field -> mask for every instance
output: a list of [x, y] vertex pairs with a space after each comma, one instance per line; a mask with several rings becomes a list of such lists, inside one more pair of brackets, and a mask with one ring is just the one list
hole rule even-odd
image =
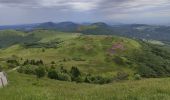
[[170, 80], [169, 78], [155, 79], [145, 79], [137, 81], [132, 80], [119, 82], [103, 85], [87, 84], [81, 83], [65, 82], [52, 80], [44, 78], [37, 81], [35, 77], [33, 76], [21, 74], [14, 72], [9, 72], [8, 75], [10, 81], [8, 86], [2, 89], [0, 89], [0, 99], [3, 100], [169, 100], [170, 96], [170, 83], [169, 85]]

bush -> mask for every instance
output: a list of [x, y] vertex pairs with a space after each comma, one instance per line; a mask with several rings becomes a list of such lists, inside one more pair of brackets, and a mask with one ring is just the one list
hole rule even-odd
[[15, 64], [14, 64], [8, 63], [10, 64], [7, 64], [9, 69], [17, 67]]
[[43, 67], [39, 67], [35, 69], [35, 74], [37, 77], [38, 78], [44, 77], [46, 73], [45, 68]]
[[77, 67], [72, 67], [70, 73], [73, 81], [77, 80], [75, 79], [78, 78], [81, 74], [81, 73]]
[[118, 72], [116, 78], [118, 80], [128, 80], [129, 74], [126, 73], [122, 71], [120, 72]]
[[7, 60], [7, 64], [8, 63], [18, 66], [19, 64], [20, 63], [16, 60]]
[[48, 72], [48, 77], [51, 79], [57, 79], [58, 78], [58, 74], [56, 70], [54, 69], [50, 69]]
[[134, 79], [137, 80], [141, 80], [141, 75], [137, 74], [135, 74]]
[[52, 60], [51, 64], [55, 64], [54, 60], [53, 62]]
[[63, 81], [71, 81], [71, 77], [63, 67], [62, 66], [58, 72], [56, 69], [50, 69], [48, 72], [48, 76], [49, 78]]
[[61, 66], [59, 71], [62, 73], [68, 73], [68, 71], [66, 69], [65, 70], [63, 66]]
[[31, 74], [35, 74], [35, 70], [37, 67], [38, 66], [30, 65], [25, 65], [27, 66], [22, 66], [16, 70], [20, 73]]
[[56, 79], [63, 81], [71, 81], [71, 76], [66, 73], [58, 73], [58, 78]]
[[153, 77], [157, 77], [157, 75], [155, 71], [150, 67], [143, 64], [143, 65], [138, 68], [138, 71], [142, 77], [147, 77], [148, 78]]
[[36, 60], [38, 61], [34, 60], [28, 60], [28, 59], [24, 61], [23, 66], [26, 65], [44, 65], [43, 61], [41, 60]]
[[87, 75], [84, 81], [84, 82], [88, 83], [99, 84], [104, 84], [112, 82], [111, 81], [111, 79], [109, 78], [104, 77], [100, 76], [97, 76]]
[[81, 83], [85, 81], [83, 80], [85, 80], [83, 76], [80, 76], [74, 79], [74, 81], [78, 82], [76, 83]]
[[116, 62], [115, 63], [122, 65], [126, 64], [128, 61], [125, 57], [116, 56], [112, 59]]

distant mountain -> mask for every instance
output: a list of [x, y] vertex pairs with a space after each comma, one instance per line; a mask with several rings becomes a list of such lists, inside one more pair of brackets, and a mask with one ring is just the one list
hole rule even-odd
[[57, 23], [49, 22], [45, 22], [47, 23], [42, 23], [37, 26], [36, 28], [43, 29], [51, 29], [61, 31], [69, 32], [76, 31], [80, 25], [72, 22], [65, 22]]
[[50, 22], [44, 22], [46, 23], [42, 23], [36, 26], [36, 28], [51, 29], [55, 29], [56, 27], [56, 23]]
[[119, 35], [133, 38], [146, 39], [152, 39], [164, 41], [170, 41], [170, 26], [162, 26], [154, 25], [138, 24], [133, 24], [119, 25], [115, 25], [111, 26], [103, 23], [97, 23], [92, 24], [88, 26], [85, 26], [88, 28], [83, 28], [83, 30], [78, 31], [85, 34], [89, 34], [104, 35]]
[[170, 41], [170, 26], [149, 25], [145, 24], [128, 24], [112, 25], [101, 22], [91, 23], [79, 24], [71, 22], [62, 22], [58, 23], [48, 22], [44, 22], [46, 23], [32, 24], [20, 25], [4, 26], [0, 26], [0, 30], [5, 30], [9, 29], [20, 30], [29, 31], [37, 29], [55, 30], [57, 31], [68, 32], [77, 32], [85, 34], [102, 35], [119, 35], [133, 38], [146, 39], [152, 39], [164, 41]]
[[98, 23], [94, 23], [90, 25], [95, 25], [99, 27], [106, 27], [110, 26], [105, 23], [101, 22], [96, 22]]
[[36, 26], [40, 24], [37, 23], [35, 24], [30, 24], [16, 25], [10, 25], [0, 26], [0, 30], [6, 30], [10, 29], [11, 31], [11, 29], [16, 30], [22, 30], [26, 31], [34, 29], [36, 27], [38, 27]]

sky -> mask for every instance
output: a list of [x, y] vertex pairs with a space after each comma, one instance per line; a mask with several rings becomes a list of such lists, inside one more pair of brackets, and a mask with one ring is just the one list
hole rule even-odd
[[55, 22], [70, 21], [82, 23], [83, 22], [98, 22], [119, 23], [128, 23], [128, 24], [132, 23], [153, 24], [170, 24], [170, 0], [0, 0], [0, 25], [5, 25], [24, 24], [33, 23], [50, 22], [48, 21]]

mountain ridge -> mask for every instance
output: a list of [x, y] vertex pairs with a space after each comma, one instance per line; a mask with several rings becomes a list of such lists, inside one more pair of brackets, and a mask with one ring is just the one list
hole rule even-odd
[[42, 29], [59, 31], [64, 32], [76, 32], [85, 34], [100, 35], [116, 35], [128, 37], [142, 39], [150, 39], [164, 41], [170, 41], [170, 26], [155, 25], [139, 24], [128, 24], [116, 25], [112, 25], [102, 22], [98, 22], [85, 24], [81, 24], [67, 21], [68, 22], [53, 23], [55, 22], [48, 22], [36, 24], [23, 25], [15, 26], [0, 26], [0, 30], [11, 29], [25, 31], [32, 31], [38, 29]]

